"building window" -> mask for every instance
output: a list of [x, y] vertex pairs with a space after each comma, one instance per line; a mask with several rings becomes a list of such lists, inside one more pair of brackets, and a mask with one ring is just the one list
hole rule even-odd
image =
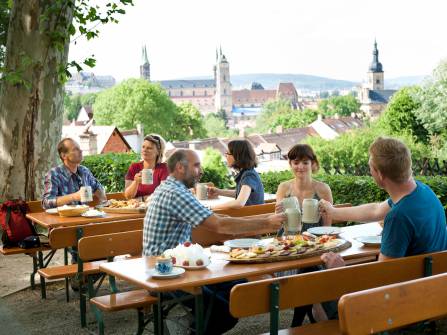
[[224, 74], [223, 79], [225, 82], [226, 80], [226, 76]]
[[207, 95], [207, 91], [205, 89], [204, 94], [206, 97]]
[[183, 96], [183, 91], [180, 91], [180, 96]]
[[168, 91], [168, 95], [171, 96], [171, 91]]
[[195, 96], [195, 91], [193, 90], [192, 92], [192, 96]]
[[227, 93], [225, 88], [224, 91], [224, 95], [228, 94]]
[[376, 81], [376, 84], [380, 84], [380, 80], [378, 78]]

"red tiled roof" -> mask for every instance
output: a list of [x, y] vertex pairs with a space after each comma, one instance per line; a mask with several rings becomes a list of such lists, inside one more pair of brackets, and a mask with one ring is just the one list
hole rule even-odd
[[322, 121], [332, 129], [338, 133], [343, 133], [349, 130], [363, 127], [363, 123], [360, 119], [351, 117], [342, 117], [338, 118], [326, 118], [322, 120]]
[[252, 90], [245, 89], [241, 90], [233, 90], [232, 93], [233, 104], [250, 103], [258, 103], [265, 102], [271, 99], [274, 100], [276, 97], [276, 90]]

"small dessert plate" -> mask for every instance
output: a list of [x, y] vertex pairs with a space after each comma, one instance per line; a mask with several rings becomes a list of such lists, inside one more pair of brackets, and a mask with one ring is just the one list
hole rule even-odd
[[186, 270], [180, 267], [174, 266], [171, 272], [169, 273], [164, 274], [159, 272], [154, 268], [149, 270], [148, 273], [152, 278], [157, 279], [169, 279], [176, 278], [182, 275]]

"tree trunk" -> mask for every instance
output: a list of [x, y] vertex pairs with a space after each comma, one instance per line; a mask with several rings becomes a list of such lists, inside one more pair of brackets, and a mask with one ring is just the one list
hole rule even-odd
[[[65, 43], [62, 48], [57, 49], [51, 41], [47, 32], [54, 28], [54, 24], [61, 16], [71, 22], [72, 16], [72, 9], [68, 6], [62, 6], [60, 10], [47, 15], [47, 9], [57, 1], [46, 0], [15, 0], [12, 8], [8, 33], [5, 64], [7, 73], [13, 73], [21, 76], [24, 82], [15, 82], [7, 79], [2, 82], [0, 90], [0, 199], [8, 199], [21, 198], [27, 200], [34, 200], [39, 198], [42, 193], [44, 177], [49, 168], [55, 164], [57, 157], [56, 145], [60, 139], [63, 114], [63, 84], [58, 81], [58, 70], [67, 63], [69, 42]], [[48, 16], [48, 21], [42, 20], [41, 14]]]

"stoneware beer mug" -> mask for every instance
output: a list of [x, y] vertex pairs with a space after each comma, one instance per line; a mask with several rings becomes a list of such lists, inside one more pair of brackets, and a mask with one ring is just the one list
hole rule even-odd
[[303, 209], [302, 222], [307, 223], [318, 223], [320, 219], [319, 206], [319, 201], [316, 199], [304, 199], [303, 202]]
[[286, 234], [290, 235], [295, 235], [300, 233], [302, 228], [301, 225], [301, 214], [298, 208], [286, 208], [285, 212], [287, 216]]
[[92, 189], [91, 186], [83, 186], [80, 188], [81, 194], [81, 202], [83, 203], [87, 203], [93, 201]]
[[204, 183], [198, 183], [196, 186], [196, 193], [198, 200], [205, 200], [208, 198], [207, 195], [208, 189], [208, 185]]
[[142, 184], [146, 185], [153, 184], [153, 177], [152, 170], [150, 169], [143, 169], [142, 172]]
[[281, 203], [284, 209], [285, 210], [290, 209], [288, 208], [300, 209], [299, 204], [297, 197], [293, 196], [285, 198], [281, 201]]

